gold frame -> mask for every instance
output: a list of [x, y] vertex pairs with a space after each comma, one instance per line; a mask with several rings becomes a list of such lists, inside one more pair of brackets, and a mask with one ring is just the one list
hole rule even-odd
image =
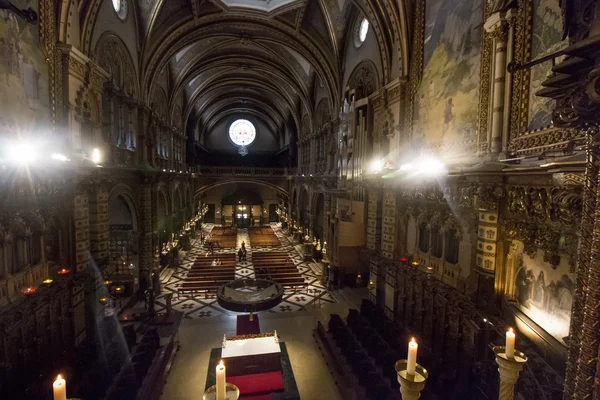
[[[572, 140], [584, 140], [584, 135], [574, 129], [554, 127], [552, 124], [535, 130], [528, 130], [530, 89], [530, 69], [523, 69], [513, 73], [512, 82], [512, 91], [508, 148], [510, 153], [527, 154], [539, 153], [545, 150], [561, 150], [566, 149]], [[519, 0], [515, 28], [514, 61], [519, 64], [523, 64], [532, 60], [532, 41], [534, 12], [533, 7], [533, 2], [529, 0]]]
[[[407, 103], [405, 118], [405, 127], [409, 142], [412, 142], [414, 131], [414, 103], [418, 89], [423, 78], [424, 64], [424, 35], [426, 11], [426, 0], [417, 0], [414, 13], [413, 55], [411, 60], [409, 88], [406, 99]], [[490, 83], [491, 75], [490, 66], [492, 58], [492, 38], [481, 26], [482, 34], [480, 62], [479, 103], [479, 110], [477, 124], [476, 122], [477, 136], [473, 141], [465, 142], [468, 146], [465, 150], [470, 150], [471, 146], [473, 151], [484, 149], [487, 150], [488, 102], [489, 104]], [[489, 14], [489, 9], [490, 5], [487, 2], [482, 5], [482, 25]], [[429, 149], [434, 148], [443, 150], [454, 146], [439, 145], [441, 146], [428, 146]]]

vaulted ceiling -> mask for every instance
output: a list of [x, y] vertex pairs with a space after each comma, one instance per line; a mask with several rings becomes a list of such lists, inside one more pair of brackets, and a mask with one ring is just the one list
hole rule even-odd
[[[277, 135], [287, 130], [299, 132], [302, 115], [307, 114], [311, 125], [316, 104], [314, 94], [315, 82], [325, 91], [330, 111], [338, 109], [342, 88], [344, 43], [349, 39], [351, 27], [359, 16], [364, 15], [368, 18], [374, 31], [384, 62], [391, 66], [390, 53], [407, 40], [397, 40], [405, 29], [399, 21], [405, 13], [403, 3], [392, 0], [131, 0], [139, 36], [140, 84], [143, 100], [151, 99], [162, 76], [166, 74], [169, 116], [178, 108], [178, 100], [183, 96], [182, 118], [189, 130], [190, 124], [201, 132], [209, 131], [225, 118], [237, 113], [249, 114], [259, 119]], [[93, 14], [94, 4], [103, 0], [93, 0], [86, 11]]]

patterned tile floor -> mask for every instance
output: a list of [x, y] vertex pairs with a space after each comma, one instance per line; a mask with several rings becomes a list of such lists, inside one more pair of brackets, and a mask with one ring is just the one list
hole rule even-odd
[[[261, 246], [253, 247], [246, 229], [239, 229], [237, 238], [238, 248], [232, 249], [216, 250], [214, 256], [208, 255], [208, 257], [217, 258], [219, 254], [236, 252], [244, 240], [247, 250], [247, 262], [236, 263], [235, 278], [254, 277], [254, 270], [251, 262], [253, 251], [286, 251], [308, 284], [308, 288], [296, 293], [284, 293], [283, 302], [268, 312], [289, 312], [305, 310], [305, 306], [337, 302], [320, 282], [322, 270], [321, 264], [305, 261], [288, 238], [277, 224], [270, 224], [281, 243], [281, 246], [265, 247]], [[193, 240], [191, 250], [187, 253], [177, 269], [166, 281], [162, 283], [163, 293], [157, 297], [156, 304], [157, 311], [162, 312], [166, 307], [164, 297], [165, 293], [174, 293], [172, 304], [174, 309], [184, 312], [186, 318], [191, 319], [209, 318], [224, 315], [236, 315], [237, 313], [226, 310], [220, 307], [216, 298], [207, 298], [203, 295], [195, 296], [176, 296], [177, 288], [180, 286], [197, 257], [202, 256], [207, 257], [206, 253], [202, 248], [199, 240]], [[208, 225], [205, 229], [205, 233], [209, 233], [214, 225]]]

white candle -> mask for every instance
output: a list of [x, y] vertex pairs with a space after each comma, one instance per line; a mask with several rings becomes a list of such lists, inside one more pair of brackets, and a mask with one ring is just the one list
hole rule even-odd
[[226, 369], [224, 365], [222, 359], [219, 364], [216, 368], [216, 400], [226, 400]]
[[507, 357], [512, 358], [514, 357], [515, 341], [515, 333], [514, 333], [512, 328], [509, 328], [509, 331], [506, 332], [506, 336], [505, 353]]
[[56, 400], [65, 400], [67, 399], [66, 392], [66, 381], [60, 376], [62, 375], [58, 375], [56, 380], [53, 383], [53, 399]]
[[418, 346], [414, 338], [412, 338], [408, 345], [408, 352], [407, 369], [407, 373], [413, 375], [415, 375], [416, 366], [416, 362]]

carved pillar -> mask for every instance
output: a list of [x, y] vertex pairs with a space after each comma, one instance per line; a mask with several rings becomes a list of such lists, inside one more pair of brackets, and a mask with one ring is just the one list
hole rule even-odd
[[383, 195], [383, 218], [381, 240], [382, 257], [389, 259], [393, 259], [396, 240], [396, 227], [397, 223], [396, 218], [396, 195], [394, 190], [390, 189], [385, 189]]
[[108, 190], [104, 184], [95, 184], [91, 189], [89, 195], [89, 226], [90, 248], [90, 252], [93, 259], [98, 266], [105, 266], [108, 262], [108, 241], [109, 237], [108, 220]]
[[499, 11], [491, 15], [485, 23], [484, 27], [489, 34], [493, 37], [495, 50], [494, 63], [491, 69], [491, 73], [493, 78], [492, 95], [492, 121], [491, 128], [488, 139], [491, 153], [498, 155], [502, 149], [502, 139], [504, 128], [505, 114], [508, 110], [505, 107], [505, 98], [507, 59], [506, 55], [507, 49], [508, 27], [507, 18], [513, 18], [516, 14], [516, 9], [509, 9], [507, 10]]
[[74, 235], [75, 261], [75, 272], [81, 272], [87, 269], [88, 264], [89, 242], [89, 215], [88, 194], [86, 190], [79, 185], [75, 189], [73, 197]]
[[[600, 370], [598, 366], [600, 311], [600, 227], [597, 216], [600, 212], [599, 194], [598, 189], [600, 165], [599, 127], [600, 121], [600, 70], [597, 65], [600, 60], [600, 17], [597, 12], [595, 0], [573, 0], [561, 2], [565, 37], [568, 33], [570, 46], [565, 49], [566, 58], [553, 67], [554, 74], [542, 84], [544, 88], [538, 92], [539, 96], [550, 97], [556, 100], [556, 106], [552, 116], [555, 126], [579, 129], [586, 133], [587, 145], [587, 154], [582, 214], [577, 266], [577, 279], [572, 308], [568, 359], [564, 385], [564, 399], [600, 399]], [[556, 85], [556, 74], [561, 78]], [[573, 66], [573, 60], [578, 61]]]
[[151, 180], [147, 178], [143, 184], [140, 197], [141, 219], [139, 226], [140, 230], [139, 241], [140, 239], [139, 272], [139, 293], [143, 294], [149, 285], [149, 275], [153, 265], [153, 232], [154, 228], [153, 217], [153, 203], [156, 203], [155, 214], [157, 209], [158, 193], [152, 190], [152, 184]]
[[379, 251], [381, 248], [381, 234], [380, 236], [382, 219], [381, 198], [382, 198], [381, 191], [377, 188], [368, 188], [368, 206], [367, 229], [367, 249], [374, 251]]

